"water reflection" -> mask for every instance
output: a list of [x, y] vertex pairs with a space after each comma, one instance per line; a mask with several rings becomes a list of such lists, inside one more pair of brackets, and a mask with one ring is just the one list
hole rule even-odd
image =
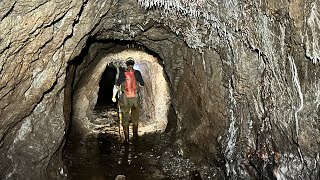
[[[104, 113], [104, 118], [96, 122], [96, 126], [94, 127], [92, 132], [84, 137], [75, 131], [71, 131], [66, 147], [64, 155], [64, 162], [68, 169], [68, 179], [88, 179], [99, 180], [130, 179], [167, 179], [162, 173], [156, 159], [152, 156], [153, 145], [151, 144], [138, 142], [133, 144], [131, 142], [127, 145], [122, 144], [121, 138], [119, 135], [119, 127], [115, 120], [110, 120], [110, 118], [117, 118], [114, 116], [115, 112]], [[155, 173], [157, 177], [151, 175]]]

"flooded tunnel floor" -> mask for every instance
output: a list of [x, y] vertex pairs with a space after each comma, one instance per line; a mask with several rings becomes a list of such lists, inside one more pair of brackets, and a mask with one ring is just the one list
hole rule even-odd
[[[163, 169], [159, 163], [161, 155], [160, 150], [163, 146], [163, 140], [158, 140], [161, 138], [161, 134], [148, 134], [140, 137], [138, 142], [127, 145], [123, 145], [122, 138], [119, 133], [119, 127], [116, 109], [113, 109], [104, 107], [96, 110], [96, 115], [99, 117], [93, 123], [92, 132], [85, 138], [79, 138], [79, 136], [71, 134], [67, 143], [64, 155], [64, 161], [69, 171], [68, 174], [68, 179], [125, 179], [160, 179], [173, 179], [167, 177], [163, 171]], [[130, 132], [132, 132], [132, 127], [130, 127]], [[131, 133], [129, 137], [133, 137]]]

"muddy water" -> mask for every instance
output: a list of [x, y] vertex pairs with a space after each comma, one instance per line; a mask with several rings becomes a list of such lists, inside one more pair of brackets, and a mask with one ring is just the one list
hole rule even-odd
[[[160, 154], [154, 150], [156, 145], [155, 141], [150, 141], [150, 137], [147, 135], [141, 136], [138, 142], [125, 145], [122, 142], [123, 139], [119, 133], [119, 125], [117, 119], [117, 114], [115, 109], [107, 109], [109, 110], [98, 109], [96, 112], [99, 118], [96, 119], [93, 123], [92, 132], [84, 137], [72, 131], [67, 143], [64, 155], [64, 161], [68, 171], [68, 179], [111, 180], [115, 179], [138, 180], [157, 179], [161, 180], [170, 179], [164, 174], [159, 162], [160, 160]], [[158, 136], [153, 134], [152, 137]]]

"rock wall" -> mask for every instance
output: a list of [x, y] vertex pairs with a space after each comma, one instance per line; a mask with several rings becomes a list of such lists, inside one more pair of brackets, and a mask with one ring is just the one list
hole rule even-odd
[[1, 1], [0, 26], [1, 38], [0, 47], [0, 105], [0, 173], [1, 179], [45, 179], [49, 176], [56, 177], [64, 177], [64, 170], [61, 164], [61, 148], [63, 144], [64, 134], [67, 129], [63, 112], [65, 78], [67, 62], [79, 54], [88, 36], [93, 32], [110, 5], [107, 1], [92, 2], [86, 1], [49, 1], [45, 0], [37, 1], [10, 1]]
[[[215, 157], [207, 163], [213, 163], [218, 160], [216, 165], [224, 170], [224, 175], [232, 179], [268, 178], [287, 179], [317, 179], [319, 172], [319, 152], [318, 91], [319, 83], [318, 78], [319, 44], [317, 40], [319, 31], [319, 1], [266, 1], [254, 2], [232, 1], [225, 2], [203, 1], [175, 1], [170, 4], [163, 1], [142, 1], [138, 2], [147, 9], [159, 8], [148, 13], [159, 13], [165, 18], [157, 20], [169, 26], [173, 32], [181, 35], [188, 46], [194, 49], [198, 49], [198, 53], [188, 49], [189, 55], [181, 61], [184, 62], [182, 73], [178, 75], [179, 81], [176, 91], [187, 93], [189, 103], [179, 103], [179, 99], [187, 96], [178, 94], [174, 102], [181, 127], [180, 133], [185, 137], [179, 145], [190, 151], [187, 156], [204, 149], [208, 146], [204, 152], [209, 153], [209, 158]], [[202, 111], [200, 98], [208, 103], [208, 98], [201, 91], [207, 89], [200, 81], [209, 76], [213, 73], [204, 76], [198, 73], [190, 74], [193, 68], [206, 70], [209, 65], [219, 68], [212, 71], [221, 72], [213, 81], [214, 93], [208, 92], [214, 101], [218, 102], [221, 111], [214, 105], [209, 106], [208, 114]], [[201, 59], [198, 54], [206, 54], [207, 50], [218, 55]], [[193, 76], [196, 81], [192, 81], [195, 85], [186, 85]], [[183, 109], [192, 108], [193, 113], [189, 113]], [[187, 14], [188, 18], [181, 17], [181, 13]], [[192, 150], [192, 143], [199, 147]], [[191, 63], [194, 56], [197, 63]], [[199, 133], [198, 128], [207, 133]], [[209, 125], [221, 122], [216, 126]], [[217, 127], [222, 127], [220, 132]]]
[[179, 1], [142, 0], [118, 1], [43, 1], [32, 2], [14, 1], [1, 2], [0, 27], [0, 101], [0, 175], [5, 179], [26, 177], [43, 178], [48, 176], [62, 178], [65, 173], [59, 160], [65, 131], [68, 127], [67, 115], [70, 110], [70, 85], [65, 82], [67, 62], [77, 60], [76, 56], [83, 50], [89, 36], [99, 40], [110, 39], [131, 40], [142, 44], [163, 59], [163, 64], [170, 86], [172, 105], [177, 117], [175, 146], [177, 153], [193, 160], [199, 168], [206, 166], [217, 167], [221, 172], [215, 175], [206, 175], [201, 171], [203, 178], [258, 179], [316, 179], [319, 174], [319, 101], [319, 36], [320, 26], [318, 9], [320, 2], [315, 0], [273, 1], [250, 2], [237, 0], [227, 1]]

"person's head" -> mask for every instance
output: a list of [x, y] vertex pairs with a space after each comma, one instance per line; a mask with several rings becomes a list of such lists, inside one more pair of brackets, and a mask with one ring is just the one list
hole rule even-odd
[[135, 63], [133, 59], [134, 58], [128, 57], [126, 60], [126, 64], [128, 69], [133, 69], [133, 67]]

